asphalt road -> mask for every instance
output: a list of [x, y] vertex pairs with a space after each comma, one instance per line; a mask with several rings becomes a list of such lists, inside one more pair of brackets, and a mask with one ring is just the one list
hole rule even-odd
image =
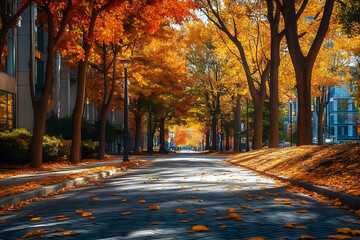
[[[66, 239], [248, 239], [258, 237], [266, 239], [296, 239], [307, 234], [323, 240], [330, 235], [337, 235], [336, 228], [360, 229], [359, 217], [342, 208], [320, 203], [312, 197], [299, 193], [288, 191], [285, 186], [277, 185], [275, 181], [240, 168], [235, 168], [222, 163], [223, 157], [189, 154], [176, 154], [167, 158], [153, 159], [153, 164], [102, 180], [95, 184], [90, 184], [42, 201], [36, 202], [21, 209], [0, 215], [0, 239], [13, 239], [24, 236], [27, 232], [35, 230], [45, 230], [45, 234], [33, 238], [53, 238], [63, 236], [64, 232], [76, 231], [76, 235], [67, 236]], [[202, 232], [189, 232], [195, 225], [203, 225], [210, 230]], [[292, 223], [301, 228], [288, 228], [283, 226], [287, 223]], [[149, 210], [149, 205], [158, 205], [160, 210]], [[81, 210], [92, 215], [83, 216], [75, 210]], [[176, 213], [176, 209], [186, 210], [186, 213]], [[304, 213], [298, 213], [299, 210], [308, 210]], [[128, 216], [122, 214], [131, 212]]]

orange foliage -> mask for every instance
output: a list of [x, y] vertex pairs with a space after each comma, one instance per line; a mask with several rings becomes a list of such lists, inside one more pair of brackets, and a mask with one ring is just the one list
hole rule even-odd
[[240, 154], [226, 161], [231, 164], [245, 166], [263, 172], [285, 177], [297, 179], [319, 185], [333, 187], [331, 188], [351, 194], [355, 196], [360, 195], [360, 143], [345, 143], [338, 145], [306, 146], [288, 148], [274, 149], [266, 149]]

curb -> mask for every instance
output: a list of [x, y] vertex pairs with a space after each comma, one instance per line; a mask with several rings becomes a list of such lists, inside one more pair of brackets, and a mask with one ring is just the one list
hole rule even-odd
[[[294, 185], [301, 187], [307, 190], [312, 191], [330, 198], [333, 199], [340, 199], [341, 202], [346, 205], [354, 209], [360, 209], [360, 198], [346, 193], [335, 191], [333, 188], [316, 185], [306, 182], [289, 178], [283, 177], [268, 173], [257, 170], [247, 166], [245, 166], [241, 164], [237, 164], [235, 165], [258, 173], [264, 175], [268, 176], [272, 178], [278, 179], [282, 181], [289, 182]], [[230, 165], [234, 165], [236, 164], [232, 164]]]
[[17, 202], [30, 200], [34, 198], [38, 198], [43, 197], [51, 193], [59, 191], [64, 188], [71, 187], [76, 185], [85, 183], [89, 181], [107, 177], [118, 173], [119, 172], [125, 171], [131, 168], [138, 166], [138, 164], [134, 163], [123, 167], [110, 170], [104, 172], [100, 172], [89, 175], [75, 179], [57, 183], [55, 184], [44, 186], [40, 188], [27, 192], [12, 195], [4, 197], [0, 199], [0, 207], [4, 207], [4, 206], [16, 204]]

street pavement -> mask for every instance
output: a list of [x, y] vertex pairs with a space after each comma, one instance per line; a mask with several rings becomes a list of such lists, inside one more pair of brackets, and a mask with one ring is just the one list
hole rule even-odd
[[[304, 235], [310, 235], [320, 239], [325, 239], [330, 235], [337, 235], [336, 228], [360, 229], [359, 217], [343, 208], [328, 205], [304, 194], [288, 191], [286, 187], [277, 184], [275, 180], [260, 176], [247, 170], [232, 167], [222, 162], [225, 157], [190, 154], [174, 154], [168, 158], [152, 159], [153, 164], [99, 181], [32, 204], [15, 211], [0, 215], [0, 239], [13, 239], [24, 236], [27, 232], [40, 229], [45, 230], [45, 234], [34, 238], [50, 239], [63, 236], [64, 232], [76, 231], [76, 235], [70, 235], [66, 239], [248, 239], [258, 237], [266, 239], [296, 239]], [[189, 232], [194, 225], [205, 225], [210, 231], [198, 232]], [[227, 219], [226, 216], [230, 216], [229, 208], [244, 219]], [[297, 226], [306, 226], [298, 229], [283, 227], [287, 223], [293, 223]], [[81, 210], [92, 215], [84, 217], [74, 211]], [[149, 205], [159, 205], [160, 210], [149, 210]], [[184, 214], [175, 213], [175, 209], [187, 210]], [[298, 213], [297, 210], [308, 210], [304, 213]], [[300, 204], [303, 199], [308, 204]], [[31, 221], [32, 217], [41, 221]], [[56, 232], [57, 227], [64, 231]], [[138, 200], [146, 200], [139, 204]], [[130, 211], [129, 215], [122, 214]]]

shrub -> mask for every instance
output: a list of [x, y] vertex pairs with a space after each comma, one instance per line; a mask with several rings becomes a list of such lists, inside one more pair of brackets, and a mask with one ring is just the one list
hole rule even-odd
[[63, 158], [65, 155], [68, 159], [69, 158], [71, 149], [71, 140], [59, 139], [60, 143], [58, 153], [59, 158]]
[[98, 153], [99, 147], [99, 142], [95, 141], [91, 141], [90, 140], [86, 141], [83, 141], [82, 144], [82, 158], [86, 159], [87, 158], [96, 158]]
[[60, 140], [55, 138], [56, 137], [44, 136], [43, 147], [43, 162], [49, 162], [58, 160], [59, 156], [59, 154]]
[[23, 164], [29, 162], [29, 145], [32, 137], [31, 133], [24, 129], [16, 129], [11, 132], [6, 132], [0, 133], [0, 144], [1, 164]]

